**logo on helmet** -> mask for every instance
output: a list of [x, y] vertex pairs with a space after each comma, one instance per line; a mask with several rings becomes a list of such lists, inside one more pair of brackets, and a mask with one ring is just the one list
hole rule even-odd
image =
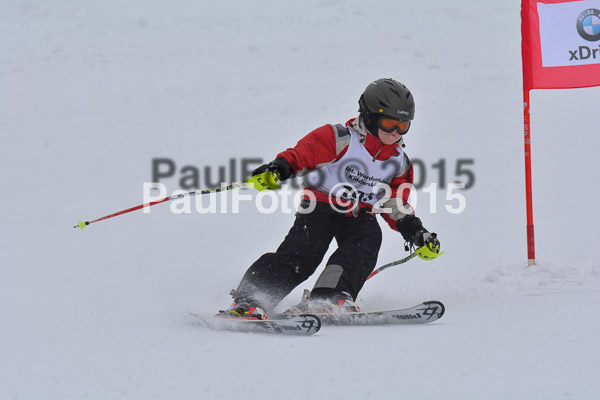
[[398, 110], [397, 113], [403, 115], [410, 115], [410, 113], [406, 111], [400, 110]]

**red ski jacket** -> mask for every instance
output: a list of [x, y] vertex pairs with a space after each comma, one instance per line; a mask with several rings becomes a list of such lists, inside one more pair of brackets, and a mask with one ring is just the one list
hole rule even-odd
[[[315, 129], [299, 141], [295, 147], [286, 150], [277, 155], [277, 158], [282, 157], [289, 163], [295, 176], [305, 175], [339, 159], [346, 153], [350, 142], [350, 135], [339, 135], [337, 129], [333, 126], [328, 124]], [[390, 182], [391, 198], [383, 204], [383, 208], [389, 208], [392, 212], [380, 214], [394, 230], [398, 230], [395, 223], [407, 215], [414, 215], [414, 209], [408, 204], [409, 190], [398, 190], [403, 183], [413, 184], [413, 167], [405, 152], [402, 169]], [[398, 149], [402, 142], [390, 145], [383, 144], [380, 139], [370, 134], [364, 127], [359, 118], [349, 120], [346, 124], [360, 134], [362, 138], [362, 144], [375, 159], [383, 161], [400, 154]], [[312, 192], [317, 201], [324, 202], [330, 202], [330, 195], [313, 188], [305, 187], [303, 190]], [[372, 205], [360, 202], [359, 209], [372, 209]]]

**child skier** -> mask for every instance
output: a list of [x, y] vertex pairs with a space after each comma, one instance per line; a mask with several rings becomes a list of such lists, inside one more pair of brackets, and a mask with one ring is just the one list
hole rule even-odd
[[439, 253], [440, 244], [435, 233], [428, 232], [407, 202], [410, 190], [405, 187], [413, 183], [413, 168], [404, 150], [403, 135], [407, 133], [414, 117], [415, 105], [411, 92], [402, 84], [392, 79], [379, 79], [369, 85], [359, 99], [359, 116], [342, 125], [327, 125], [317, 128], [299, 141], [296, 146], [278, 154], [275, 160], [254, 170], [253, 175], [270, 171], [282, 181], [295, 176], [304, 176], [304, 197], [293, 226], [275, 253], [266, 253], [250, 266], [236, 290], [231, 292], [235, 302], [222, 314], [253, 319], [264, 319], [285, 296], [314, 273], [324, 257], [333, 238], [337, 241], [338, 248], [328, 260], [310, 295], [309, 310], [319, 310], [355, 312], [360, 310], [355, 301], [365, 281], [375, 267], [382, 240], [382, 233], [373, 211], [374, 206], [381, 206], [383, 219], [395, 230], [399, 232], [410, 246], [425, 246], [434, 253]]

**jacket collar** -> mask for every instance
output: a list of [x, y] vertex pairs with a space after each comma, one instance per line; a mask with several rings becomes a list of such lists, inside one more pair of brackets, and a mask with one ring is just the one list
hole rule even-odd
[[400, 154], [399, 147], [404, 145], [402, 137], [399, 142], [390, 145], [386, 145], [382, 143], [380, 139], [372, 134], [366, 129], [360, 116], [347, 121], [346, 125], [361, 135], [361, 141], [371, 156], [379, 160], [383, 161]]

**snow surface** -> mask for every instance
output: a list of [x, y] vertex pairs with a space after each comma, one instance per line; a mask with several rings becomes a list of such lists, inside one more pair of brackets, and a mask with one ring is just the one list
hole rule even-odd
[[[502, 399], [593, 399], [600, 394], [599, 324], [593, 313], [600, 300], [600, 264], [597, 260], [600, 191], [598, 187], [600, 132], [597, 113], [600, 88], [531, 92], [534, 202], [538, 266], [526, 267], [519, 1], [361, 1], [309, 0], [300, 2], [252, 1], [203, 2], [193, 1], [1, 0], [0, 5], [0, 399]], [[304, 338], [222, 332], [192, 326], [186, 309], [210, 314], [230, 304], [229, 291], [257, 256], [275, 249], [293, 222], [291, 213], [260, 214], [250, 201], [236, 214], [173, 214], [167, 204], [153, 207], [151, 214], [133, 213], [95, 224], [82, 231], [71, 228], [80, 219], [88, 220], [141, 203], [143, 182], [151, 180], [151, 159], [171, 157], [180, 169], [187, 165], [216, 168], [241, 157], [269, 159], [321, 124], [343, 122], [356, 115], [358, 96], [372, 79], [394, 77], [412, 89], [417, 103], [416, 119], [406, 139], [408, 154], [427, 163], [427, 183], [436, 181], [437, 171], [430, 166], [444, 158], [450, 183], [457, 159], [474, 159], [475, 185], [464, 192], [468, 207], [457, 216], [444, 210], [446, 191], [437, 190], [437, 213], [430, 213], [427, 194], [420, 192], [417, 211], [427, 227], [438, 232], [445, 254], [434, 262], [414, 261], [385, 271], [366, 284], [358, 299], [363, 309], [402, 307], [433, 299], [444, 301], [448, 311], [441, 321], [425, 326], [327, 327], [313, 337]], [[385, 234], [379, 265], [404, 257], [402, 238], [381, 223]], [[299, 300], [302, 288], [312, 288], [316, 275], [285, 299], [284, 306]], [[179, 188], [179, 174], [166, 182], [169, 193]]]

